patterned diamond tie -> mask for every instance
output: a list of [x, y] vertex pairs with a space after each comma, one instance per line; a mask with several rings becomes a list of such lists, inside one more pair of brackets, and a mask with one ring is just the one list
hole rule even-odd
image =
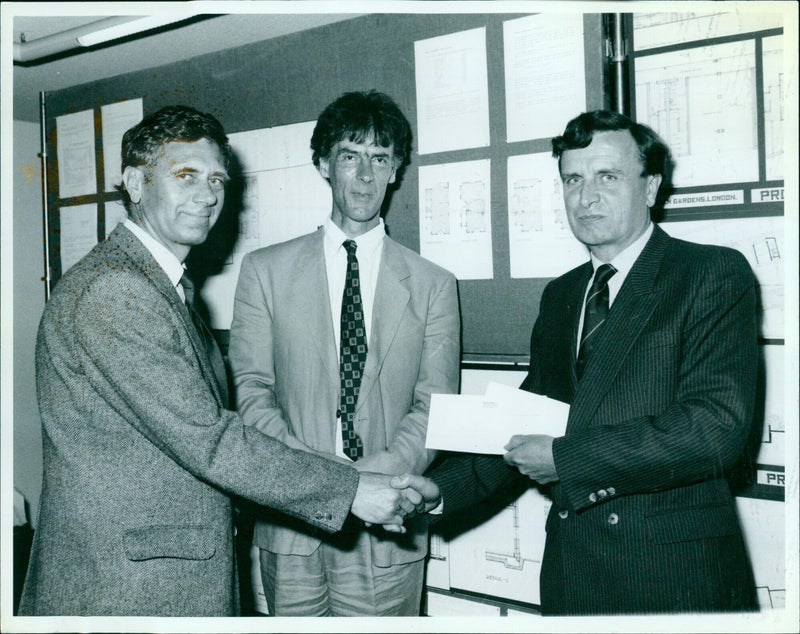
[[346, 240], [343, 245], [347, 251], [347, 269], [341, 309], [340, 356], [340, 411], [344, 454], [355, 460], [363, 456], [363, 447], [361, 439], [354, 430], [355, 411], [359, 393], [361, 380], [367, 356], [367, 341], [360, 289], [359, 268], [355, 253], [357, 246], [354, 240]]
[[588, 296], [586, 300], [582, 336], [576, 368], [578, 379], [582, 377], [596, 341], [600, 329], [607, 316], [609, 309], [609, 298], [608, 281], [617, 271], [612, 265], [606, 263], [598, 267]]
[[227, 408], [229, 404], [227, 374], [223, 357], [213, 334], [195, 307], [195, 285], [185, 272], [181, 278], [180, 283], [184, 291], [185, 303], [197, 331], [204, 345], [220, 391], [223, 405]]

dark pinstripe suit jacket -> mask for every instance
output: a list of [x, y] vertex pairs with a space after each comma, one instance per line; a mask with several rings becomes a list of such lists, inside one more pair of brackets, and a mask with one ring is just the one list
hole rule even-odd
[[[553, 441], [553, 454], [560, 481], [551, 488], [554, 504], [547, 521], [547, 538], [541, 577], [542, 610], [546, 613], [648, 612], [749, 609], [754, 603], [752, 579], [733, 499], [724, 474], [738, 460], [747, 439], [754, 406], [757, 365], [755, 279], [744, 257], [733, 250], [675, 240], [657, 227], [619, 291], [581, 382], [575, 374], [576, 339], [583, 294], [592, 272], [590, 262], [553, 281], [545, 288], [531, 340], [531, 366], [522, 388], [571, 403], [566, 435]], [[497, 458], [451, 458], [431, 474], [443, 492], [446, 514], [454, 513], [504, 487], [519, 486], [521, 476]]]

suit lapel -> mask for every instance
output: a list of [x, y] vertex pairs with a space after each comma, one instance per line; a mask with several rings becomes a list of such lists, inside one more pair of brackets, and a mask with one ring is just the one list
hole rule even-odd
[[296, 314], [303, 316], [301, 320], [302, 328], [308, 332], [327, 371], [332, 382], [338, 387], [340, 382], [338, 357], [333, 326], [324, 250], [324, 230], [320, 227], [312, 237], [312, 248], [301, 248], [296, 256], [299, 275], [293, 299], [297, 304]]
[[219, 391], [215, 372], [211, 366], [206, 349], [187, 309], [169, 278], [147, 249], [132, 232], [120, 224], [107, 239], [117, 241], [129, 258], [143, 274], [169, 302], [180, 317], [189, 335], [193, 349], [207, 383], [212, 390], [219, 404], [223, 407], [223, 401]]
[[593, 353], [593, 357], [575, 394], [570, 413], [570, 431], [588, 426], [597, 408], [616, 378], [618, 372], [653, 313], [663, 298], [663, 292], [655, 287], [656, 276], [661, 266], [669, 239], [666, 233], [656, 226], [653, 234], [625, 280], [613, 304]]
[[374, 297], [368, 354], [361, 385], [357, 411], [361, 407], [376, 384], [384, 361], [394, 339], [411, 296], [407, 283], [410, 273], [394, 242], [386, 235], [383, 245], [380, 268]]

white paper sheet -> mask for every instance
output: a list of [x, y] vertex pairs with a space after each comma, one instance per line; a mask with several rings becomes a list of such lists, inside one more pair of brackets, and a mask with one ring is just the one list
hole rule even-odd
[[121, 201], [109, 201], [105, 203], [105, 237], [107, 238], [120, 222], [124, 221], [127, 216], [127, 212]]
[[217, 275], [208, 278], [202, 290], [202, 295], [209, 309], [212, 327], [216, 329], [229, 329], [232, 321], [233, 301], [242, 259], [245, 254], [255, 249], [280, 242], [314, 231], [331, 212], [331, 192], [328, 184], [313, 165], [309, 145], [315, 121], [229, 134], [229, 140], [242, 167], [243, 179], [242, 208], [239, 215], [239, 233], [228, 262]]
[[62, 270], [62, 276], [72, 266], [87, 254], [97, 242], [97, 206], [94, 202], [90, 204], [67, 207], [61, 207], [60, 212], [60, 258]]
[[418, 152], [424, 154], [476, 147], [486, 147], [490, 144], [486, 47], [486, 28], [478, 28], [414, 42], [418, 127]]
[[76, 113], [56, 117], [59, 188], [59, 195], [61, 199], [82, 195], [95, 194], [97, 189], [96, 176], [94, 122], [94, 110], [86, 110]]
[[583, 16], [581, 13], [569, 13], [549, 14], [542, 13], [504, 22], [503, 26], [505, 70], [507, 142], [549, 137], [560, 134], [568, 120], [586, 110], [586, 98], [584, 60]]
[[561, 437], [565, 432], [569, 406], [540, 395], [533, 394], [497, 383], [490, 383], [485, 395], [464, 395], [432, 394], [426, 441], [426, 448], [461, 452], [499, 455], [507, 453], [504, 448], [514, 434], [543, 434]]
[[490, 161], [486, 159], [419, 167], [420, 233], [420, 252], [422, 256], [449, 270], [459, 279], [493, 279], [493, 260], [491, 236], [491, 218]]
[[784, 265], [786, 254], [784, 235], [784, 216], [779, 216], [674, 222], [666, 222], [659, 224], [670, 236], [698, 243], [726, 246], [740, 251], [747, 259], [757, 278], [759, 286], [760, 333], [763, 338], [783, 338], [785, 330], [785, 275], [789, 270]]
[[101, 112], [105, 191], [114, 191], [115, 186], [121, 182], [121, 144], [124, 133], [130, 128], [141, 121], [143, 116], [143, 100], [139, 98], [101, 106]]
[[758, 149], [755, 104], [755, 46], [753, 41], [742, 41], [690, 49], [636, 58], [636, 103], [638, 120], [650, 126], [660, 134], [670, 148], [676, 163], [673, 179], [675, 187], [684, 187], [755, 181], [758, 177]]
[[589, 257], [587, 248], [575, 238], [570, 228], [563, 200], [562, 187], [556, 160], [548, 153], [537, 153], [508, 157], [508, 177], [510, 273], [512, 278], [549, 278], [556, 277], [587, 261]]

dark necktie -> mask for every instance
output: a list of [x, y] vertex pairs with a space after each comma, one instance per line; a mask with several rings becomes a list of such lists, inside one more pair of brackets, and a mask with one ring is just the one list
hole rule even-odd
[[195, 287], [191, 280], [185, 272], [180, 281], [185, 297], [185, 303], [197, 331], [204, 346], [218, 385], [222, 401], [224, 407], [228, 408], [228, 388], [227, 375], [223, 358], [213, 334], [195, 307]]
[[607, 316], [609, 309], [609, 297], [608, 280], [618, 271], [610, 264], [603, 264], [597, 268], [591, 288], [587, 297], [584, 315], [583, 328], [576, 369], [578, 378], [581, 378], [590, 358], [600, 330]]
[[354, 460], [363, 456], [363, 446], [360, 438], [354, 429], [354, 421], [361, 381], [367, 355], [367, 341], [360, 289], [359, 266], [355, 253], [357, 246], [353, 240], [346, 240], [343, 245], [347, 251], [347, 268], [341, 310], [340, 355], [340, 412], [344, 454]]

